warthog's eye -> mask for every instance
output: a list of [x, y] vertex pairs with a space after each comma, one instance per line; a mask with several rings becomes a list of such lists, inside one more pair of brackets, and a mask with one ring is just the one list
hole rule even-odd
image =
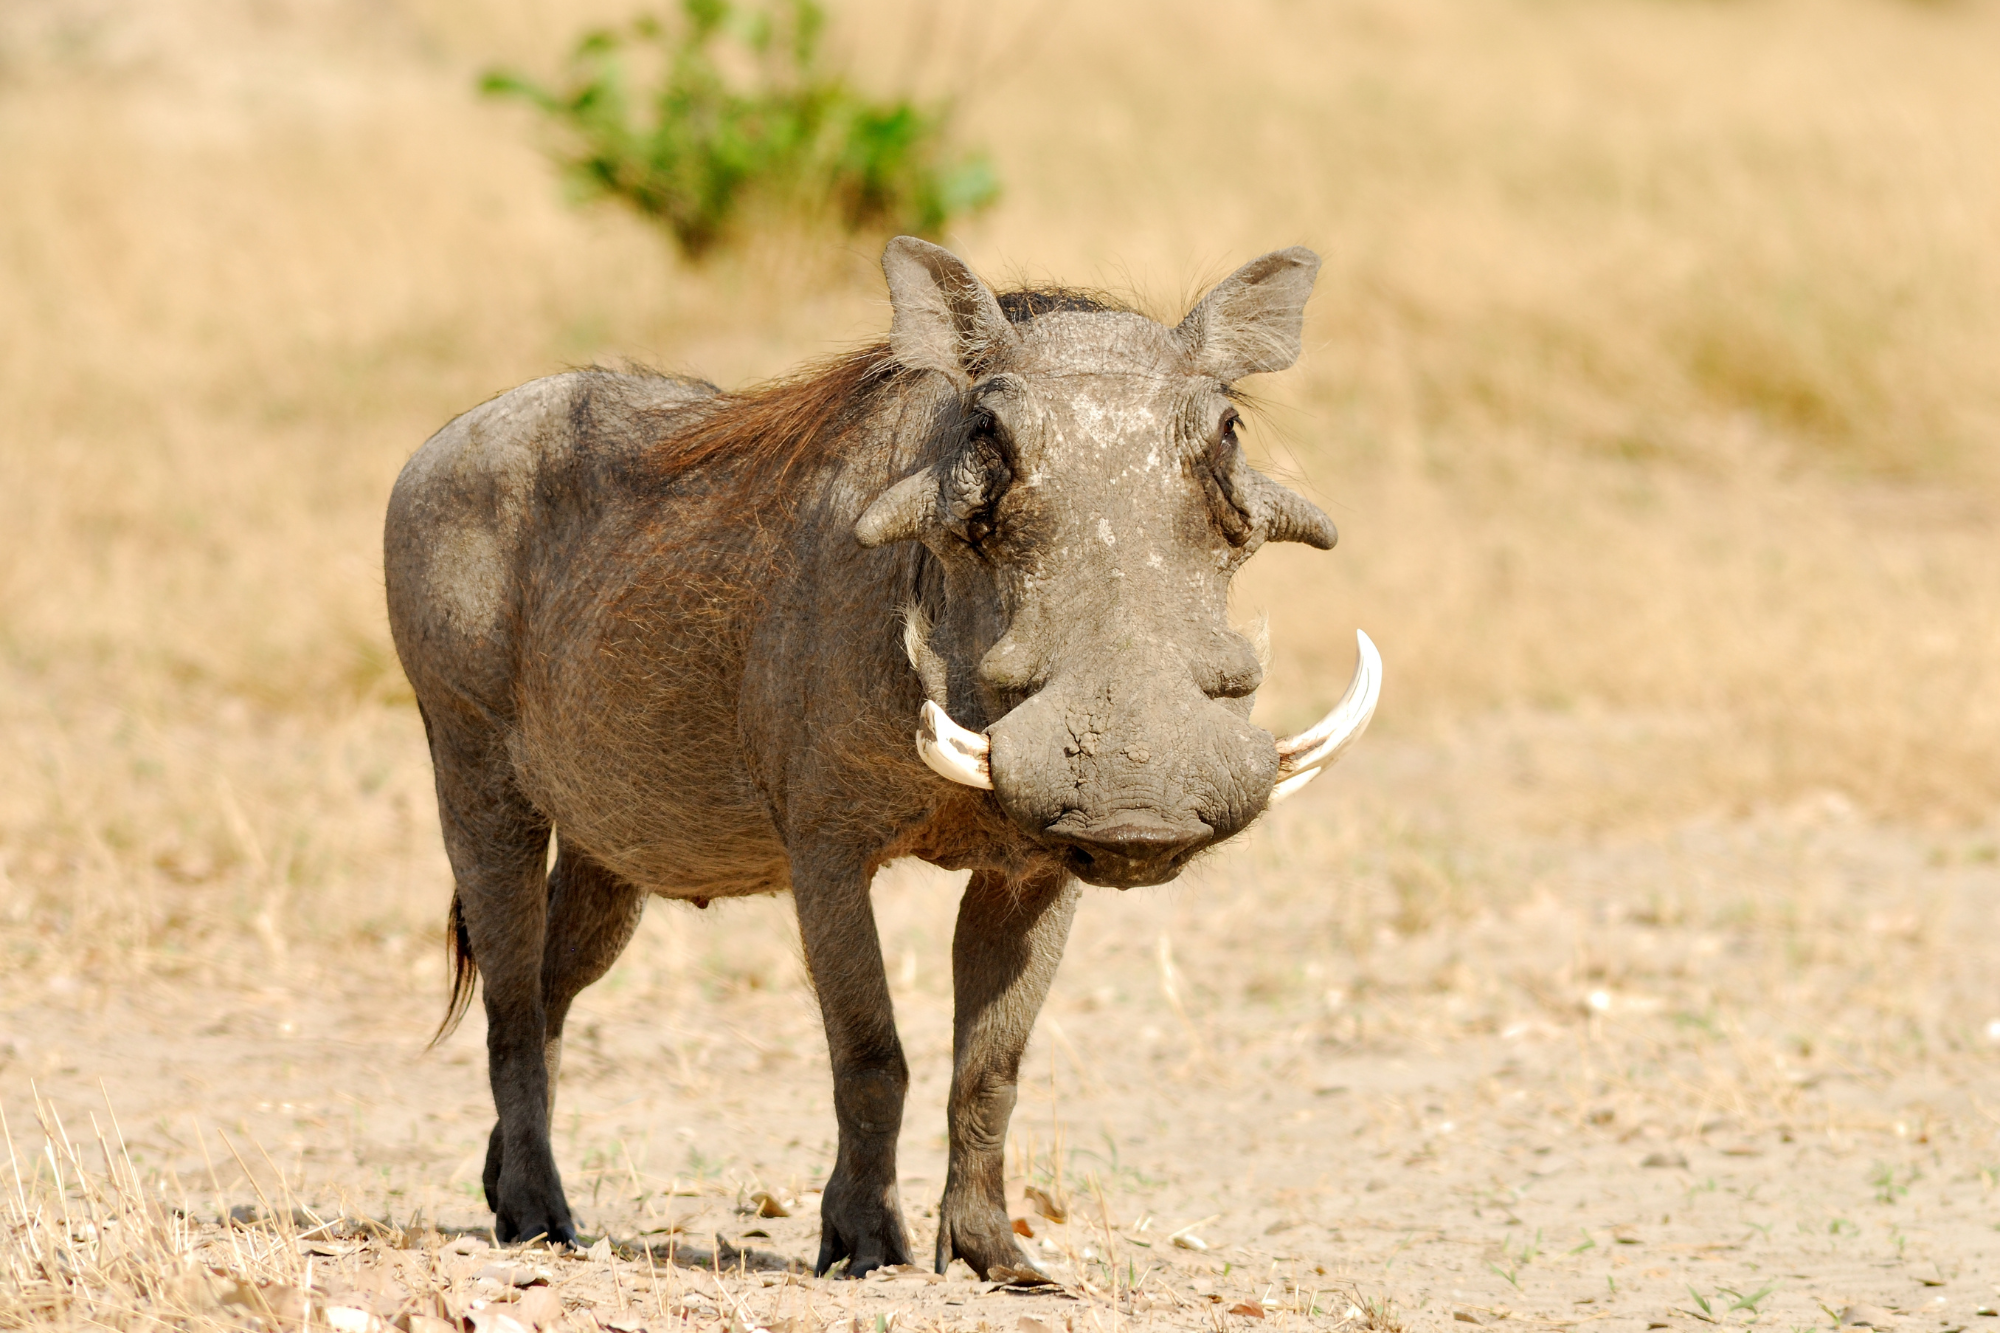
[[953, 468], [947, 487], [945, 525], [969, 545], [978, 548], [996, 531], [995, 508], [1014, 478], [1003, 427], [991, 413], [980, 412], [969, 423], [967, 447], [958, 465]]
[[1231, 545], [1241, 546], [1251, 539], [1254, 527], [1253, 519], [1237, 492], [1234, 477], [1240, 459], [1237, 431], [1240, 418], [1233, 408], [1223, 418], [1216, 438], [1196, 465], [1195, 473], [1206, 495], [1217, 523]]

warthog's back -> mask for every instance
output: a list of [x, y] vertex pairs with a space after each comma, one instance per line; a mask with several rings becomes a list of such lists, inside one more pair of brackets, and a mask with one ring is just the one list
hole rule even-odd
[[485, 708], [505, 712], [522, 580], [535, 533], [537, 488], [574, 479], [580, 451], [628, 451], [639, 443], [630, 435], [600, 429], [580, 440], [578, 410], [610, 389], [630, 405], [666, 409], [698, 401], [715, 391], [697, 382], [576, 371], [532, 381], [461, 414], [432, 436], [405, 465], [392, 492], [385, 528], [385, 570], [392, 632], [421, 699], [429, 683]]
[[578, 388], [576, 375], [561, 375], [530, 382], [458, 416], [432, 436], [407, 462], [393, 490], [385, 527], [385, 572], [392, 629], [420, 698], [439, 685], [487, 708], [499, 709], [508, 691], [502, 672], [509, 652], [508, 613], [517, 603], [517, 580], [534, 483], [546, 458], [569, 453], [568, 410]]
[[[723, 545], [700, 538], [663, 579], [656, 557], [681, 520], [713, 504], [652, 483], [646, 455], [715, 393], [711, 385], [673, 378], [583, 370], [531, 382], [461, 415], [432, 437], [405, 466], [390, 501], [384, 567], [396, 645], [437, 743], [468, 737], [506, 752], [487, 756], [573, 845], [630, 882], [681, 897], [783, 888], [782, 850], [741, 760], [733, 711], [742, 662], [726, 622], [748, 610], [717, 585], [716, 572], [740, 564]], [[622, 651], [643, 636], [644, 660]]]

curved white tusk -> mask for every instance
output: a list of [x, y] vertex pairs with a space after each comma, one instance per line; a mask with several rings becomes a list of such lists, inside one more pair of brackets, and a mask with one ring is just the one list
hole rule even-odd
[[1302, 771], [1280, 779], [1274, 786], [1267, 804], [1274, 805], [1284, 800], [1317, 777], [1324, 769], [1317, 767]]
[[1291, 796], [1339, 758], [1366, 730], [1378, 703], [1382, 672], [1380, 654], [1365, 632], [1356, 630], [1358, 659], [1354, 675], [1344, 696], [1320, 722], [1306, 731], [1278, 741], [1279, 773], [1269, 803], [1274, 804]]
[[989, 790], [994, 789], [989, 766], [990, 743], [985, 735], [969, 731], [955, 723], [937, 703], [927, 700], [920, 713], [921, 726], [915, 736], [919, 755], [931, 769], [949, 780], [972, 787]]

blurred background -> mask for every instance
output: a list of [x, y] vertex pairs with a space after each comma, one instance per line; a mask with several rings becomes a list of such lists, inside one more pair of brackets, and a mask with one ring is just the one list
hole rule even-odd
[[[1495, 800], [1540, 828], [1659, 823], [1827, 797], [1872, 817], [1932, 828], [1982, 824], [2000, 799], [2000, 89], [1991, 77], [2000, 11], [1978, 3], [1437, 0], [1028, 6], [845, 0], [830, 9], [822, 59], [864, 90], [954, 103], [949, 138], [988, 160], [1000, 194], [942, 235], [995, 281], [1060, 279], [1128, 293], [1167, 319], [1244, 258], [1302, 241], [1327, 257], [1298, 369], [1263, 383], [1254, 443], [1334, 514], [1344, 538], [1333, 556], [1273, 548], [1242, 581], [1243, 616], [1270, 610], [1278, 661], [1260, 714], [1275, 728], [1314, 716], [1347, 678], [1354, 625], [1378, 638], [1390, 666], [1378, 731], [1392, 737], [1508, 736], [1520, 762]], [[548, 154], [564, 141], [528, 104], [477, 95], [491, 68], [555, 82], [580, 31], [633, 17], [621, 0], [10, 0], [0, 11], [0, 736], [0, 846], [16, 916], [87, 879], [202, 887], [256, 862], [298, 885], [381, 875], [403, 819], [429, 824], [419, 784], [387, 804], [368, 774], [407, 771], [417, 726], [383, 626], [377, 544], [383, 500], [402, 459], [449, 416], [516, 382], [571, 365], [628, 358], [740, 385], [883, 332], [878, 233], [754, 222], [696, 264], [658, 226], [610, 201], [579, 205]]]

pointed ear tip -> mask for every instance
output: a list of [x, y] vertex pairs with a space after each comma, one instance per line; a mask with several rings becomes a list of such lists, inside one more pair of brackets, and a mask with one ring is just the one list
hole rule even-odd
[[1321, 256], [1315, 251], [1303, 245], [1294, 245], [1265, 253], [1249, 261], [1243, 266], [1243, 270], [1260, 271], [1267, 275], [1287, 269], [1317, 270], [1323, 262]]
[[1279, 253], [1286, 267], [1300, 274], [1309, 282], [1315, 280], [1323, 261], [1317, 253], [1305, 246], [1294, 246]]
[[935, 274], [942, 265], [963, 265], [950, 251], [915, 236], [900, 235], [887, 242], [881, 256], [881, 266], [886, 276], [892, 276], [899, 271], [913, 276], [917, 272]]

